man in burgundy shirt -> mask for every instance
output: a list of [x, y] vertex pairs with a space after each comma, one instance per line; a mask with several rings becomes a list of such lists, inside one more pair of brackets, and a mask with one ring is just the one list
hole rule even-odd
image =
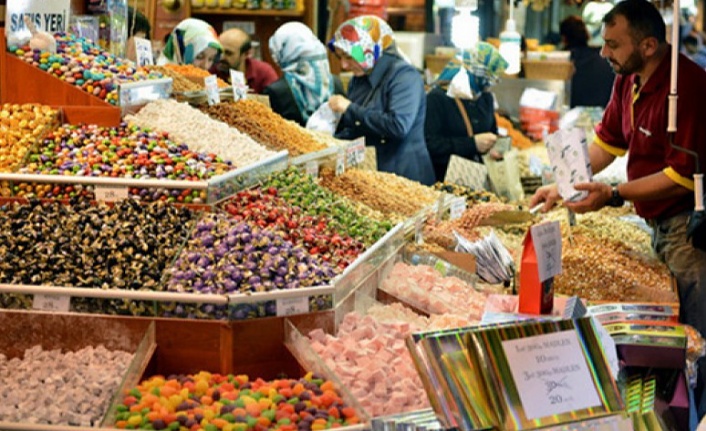
[[263, 61], [252, 58], [252, 49], [250, 36], [238, 28], [234, 28], [225, 31], [219, 37], [223, 50], [220, 63], [214, 67], [214, 72], [222, 79], [230, 83], [230, 68], [243, 72], [246, 78], [247, 84], [252, 91], [259, 94], [269, 85], [278, 80], [277, 73], [271, 65]]
[[[676, 279], [680, 301], [680, 319], [694, 327], [706, 336], [706, 252], [694, 248], [685, 235], [689, 215], [694, 206], [693, 188], [694, 158], [671, 147], [667, 136], [668, 104], [671, 46], [666, 42], [664, 21], [655, 7], [648, 0], [624, 0], [616, 5], [604, 18], [602, 56], [609, 61], [617, 75], [610, 100], [601, 123], [596, 129], [596, 138], [588, 149], [594, 174], [608, 166], [616, 156], [622, 156], [629, 150], [627, 170], [628, 182], [615, 186], [595, 182], [576, 185], [576, 189], [590, 192], [584, 200], [563, 205], [579, 213], [597, 210], [607, 205], [622, 206], [625, 200], [633, 201], [637, 214], [647, 220], [653, 229], [653, 247], [657, 255], [665, 262]], [[677, 129], [674, 144], [698, 152], [701, 167], [706, 166], [706, 118], [702, 111], [706, 97], [706, 72], [681, 54], [678, 66], [679, 95], [677, 105]], [[695, 394], [699, 418], [706, 414], [706, 361], [699, 362], [699, 376]], [[546, 211], [560, 198], [555, 186], [539, 188], [530, 205], [544, 201]]]

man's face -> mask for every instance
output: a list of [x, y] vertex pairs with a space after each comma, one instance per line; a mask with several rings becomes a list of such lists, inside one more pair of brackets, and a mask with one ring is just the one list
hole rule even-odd
[[223, 48], [223, 53], [221, 57], [221, 62], [226, 63], [230, 68], [235, 69], [240, 69], [241, 63], [246, 56], [240, 53], [241, 46], [238, 42], [221, 39], [221, 44]]
[[607, 60], [617, 74], [627, 75], [639, 72], [643, 70], [646, 60], [643, 53], [643, 44], [645, 40], [637, 42], [632, 37], [627, 20], [621, 15], [617, 15], [613, 24], [604, 24], [602, 33], [603, 33], [604, 44], [601, 50], [601, 56]]

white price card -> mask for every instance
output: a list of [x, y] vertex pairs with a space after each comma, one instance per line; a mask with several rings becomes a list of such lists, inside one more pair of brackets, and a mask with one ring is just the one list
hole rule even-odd
[[573, 329], [559, 332], [503, 341], [502, 344], [526, 417], [531, 420], [583, 409], [600, 406], [601, 402], [598, 392], [590, 372], [589, 366], [577, 334]]
[[310, 161], [305, 164], [305, 170], [306, 174], [310, 175], [315, 178], [317, 178], [319, 173], [319, 165], [317, 161]]
[[96, 185], [94, 190], [95, 196], [96, 201], [111, 202], [127, 199], [129, 194], [127, 187], [105, 186]]
[[216, 75], [209, 75], [208, 77], [204, 78], [204, 82], [206, 90], [208, 103], [210, 105], [214, 105], [220, 103], [220, 97]]
[[247, 98], [248, 87], [246, 79], [244, 73], [238, 70], [230, 69], [230, 76], [233, 92], [233, 100], [236, 101], [243, 100]]
[[33, 309], [37, 310], [55, 312], [68, 312], [70, 308], [70, 296], [60, 295], [51, 295], [35, 294], [33, 298]]
[[466, 210], [467, 206], [466, 199], [463, 197], [459, 197], [451, 200], [450, 205], [450, 219], [453, 220], [460, 218]]
[[306, 297], [287, 298], [277, 299], [276, 304], [277, 316], [288, 316], [292, 315], [309, 313], [309, 298], [305, 296]]
[[352, 144], [347, 148], [347, 165], [352, 166], [362, 164], [365, 160], [365, 137], [355, 139]]
[[342, 175], [345, 171], [345, 156], [344, 152], [340, 151], [337, 154], [336, 158], [335, 173], [336, 176]]
[[136, 37], [134, 39], [136, 54], [137, 65], [140, 66], [154, 65], [154, 59], [153, 55], [152, 44], [150, 40], [142, 38]]
[[562, 256], [562, 245], [560, 223], [557, 221], [535, 225], [530, 228], [533, 244], [536, 252], [540, 283], [561, 273], [562, 269], [561, 254]]

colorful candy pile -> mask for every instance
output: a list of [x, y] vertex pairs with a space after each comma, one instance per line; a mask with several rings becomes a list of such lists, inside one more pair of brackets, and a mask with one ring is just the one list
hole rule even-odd
[[12, 172], [21, 164], [29, 148], [34, 142], [45, 131], [45, 127], [57, 118], [57, 111], [48, 106], [33, 104], [13, 104], [7, 103], [0, 106], [0, 172]]
[[[169, 139], [168, 133], [153, 132], [123, 124], [118, 127], [101, 127], [94, 125], [73, 126], [65, 125], [48, 134], [38, 149], [29, 155], [28, 163], [20, 172], [59, 175], [93, 176], [127, 178], [203, 181], [204, 180], [232, 169], [232, 163], [224, 161], [214, 154], [197, 153], [190, 150], [186, 144], [177, 144]], [[17, 184], [14, 191], [16, 195], [63, 199], [72, 197], [79, 193], [87, 194], [87, 190], [83, 188], [42, 185], [32, 186]], [[147, 201], [158, 199], [190, 203], [204, 202], [205, 191], [175, 190], [165, 193], [159, 193], [145, 189], [133, 189], [132, 193]]]
[[31, 49], [27, 46], [19, 47], [9, 46], [9, 50], [25, 61], [53, 75], [62, 80], [114, 105], [118, 105], [118, 85], [121, 83], [162, 77], [157, 74], [150, 74], [137, 70], [134, 63], [128, 60], [124, 60], [104, 51], [89, 40], [71, 35], [58, 33], [55, 37], [57, 46], [56, 54]]
[[298, 380], [282, 379], [267, 381], [260, 379], [250, 381], [247, 375], [220, 375], [203, 372], [193, 375], [182, 375], [167, 379], [161, 376], [156, 376], [144, 381], [126, 395], [118, 409], [116, 427], [122, 429], [137, 429], [207, 431], [264, 431], [268, 430], [287, 431], [315, 431], [357, 424], [360, 420], [353, 408], [345, 404], [330, 381], [326, 381], [311, 373]]

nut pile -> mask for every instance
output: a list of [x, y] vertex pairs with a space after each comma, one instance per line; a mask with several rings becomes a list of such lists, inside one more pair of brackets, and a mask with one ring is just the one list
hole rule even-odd
[[332, 229], [363, 242], [366, 246], [370, 246], [386, 234], [393, 227], [391, 222], [372, 219], [366, 215], [359, 212], [349, 204], [346, 199], [342, 199], [328, 189], [318, 185], [310, 175], [304, 174], [293, 168], [274, 174], [264, 182], [263, 187], [273, 187], [278, 191], [278, 195], [293, 206], [299, 207], [309, 215], [322, 215], [327, 217]]
[[363, 203], [374, 209], [379, 211], [386, 215], [400, 215], [404, 217], [412, 217], [424, 209], [432, 205], [438, 200], [440, 193], [418, 183], [391, 173], [356, 169], [346, 170], [342, 175], [336, 176], [332, 169], [322, 169], [321, 174], [321, 184], [327, 188], [338, 194]]
[[121, 351], [110, 351], [101, 345], [97, 347], [87, 347], [77, 351], [63, 353], [58, 350], [45, 351], [39, 345], [26, 350], [22, 358], [8, 359], [0, 353], [0, 420], [20, 423], [98, 427], [107, 411], [112, 397], [119, 386], [132, 358], [132, 354]]
[[275, 154], [256, 142], [252, 138], [229, 126], [213, 119], [185, 103], [177, 102], [173, 100], [157, 100], [143, 107], [137, 114], [126, 116], [126, 121], [147, 129], [152, 129], [167, 132], [170, 138], [178, 143], [186, 143], [192, 151], [217, 154], [225, 160], [231, 161], [236, 167], [243, 167], [273, 156]]
[[19, 167], [31, 145], [45, 132], [45, 128], [56, 120], [58, 112], [49, 106], [34, 104], [13, 104], [7, 103], [0, 106], [0, 172], [13, 172]]
[[189, 79], [172, 69], [162, 66], [146, 66], [147, 69], [153, 72], [159, 73], [166, 77], [172, 78], [172, 92], [177, 93], [199, 91], [204, 89], [204, 86], [197, 83]]
[[475, 190], [469, 187], [464, 186], [452, 183], [442, 182], [438, 182], [432, 186], [436, 190], [443, 192], [452, 194], [461, 197], [465, 197], [468, 205], [485, 202], [500, 202], [501, 200], [494, 193], [483, 190]]
[[295, 156], [322, 150], [327, 147], [316, 140], [296, 123], [286, 120], [263, 104], [250, 100], [243, 100], [233, 103], [222, 103], [212, 106], [205, 106], [200, 109], [212, 117], [229, 125], [249, 135], [259, 143], [278, 150], [288, 150], [290, 154]]
[[428, 220], [423, 232], [425, 242], [433, 243], [447, 249], [453, 248], [456, 243], [453, 233], [455, 231], [471, 241], [479, 240], [481, 237], [480, 232], [477, 228], [484, 219], [499, 211], [511, 210], [515, 207], [507, 204], [497, 203], [479, 203], [470, 207], [463, 213], [461, 217], [456, 219], [438, 222], [431, 219]]
[[[204, 79], [210, 76], [210, 72], [190, 64], [178, 65], [180, 64], [165, 64], [162, 68], [168, 69], [193, 82], [197, 84], [202, 91], [205, 88]], [[225, 88], [230, 85], [218, 77], [217, 79], [217, 84], [219, 88]]]

